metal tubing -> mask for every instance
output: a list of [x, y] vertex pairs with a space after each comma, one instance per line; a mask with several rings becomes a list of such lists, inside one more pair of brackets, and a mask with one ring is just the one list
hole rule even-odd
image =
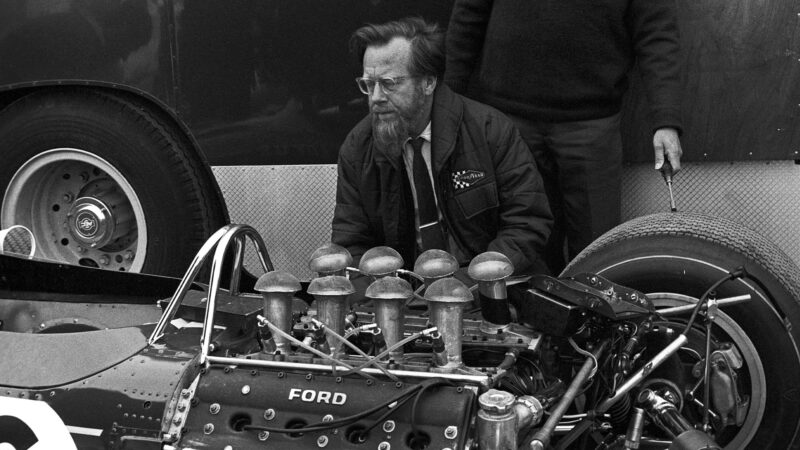
[[[609, 397], [598, 406], [594, 411], [599, 414], [605, 412], [614, 404], [640, 382], [656, 368], [662, 364], [665, 360], [676, 352], [684, 344], [689, 340], [685, 334], [681, 334], [661, 351], [619, 387], [613, 397]], [[588, 419], [584, 419], [576, 425], [570, 433], [559, 441], [556, 449], [564, 449], [579, 436], [590, 428], [592, 424], [592, 420]]]
[[551, 410], [549, 418], [542, 427], [534, 435], [529, 448], [532, 450], [542, 450], [548, 447], [551, 437], [559, 422], [579, 392], [581, 387], [595, 367], [597, 359], [602, 353], [609, 342], [604, 340], [595, 350], [592, 357], [587, 357], [581, 368], [572, 381], [567, 390], [561, 398], [558, 404]]
[[457, 368], [463, 366], [462, 353], [463, 317], [464, 303], [453, 303], [435, 302], [431, 301], [429, 304], [430, 322], [437, 328], [443, 339], [447, 357], [447, 364], [443, 367], [450, 368]]
[[[665, 316], [670, 316], [692, 311], [696, 305], [694, 304], [688, 304], [690, 305], [679, 306], [657, 310], [658, 314]], [[750, 294], [745, 294], [743, 295], [735, 296], [717, 300], [718, 307], [723, 307], [748, 301], [752, 298]]]
[[[287, 333], [291, 333], [293, 325], [292, 312], [292, 293], [266, 292], [262, 294], [264, 315], [268, 320], [281, 330]], [[282, 336], [277, 335], [273, 337], [275, 344], [276, 350], [281, 352], [285, 356], [291, 354], [291, 346], [289, 340]]]
[[[236, 358], [209, 356], [207, 358], [208, 362], [226, 365], [266, 367], [264, 368], [277, 368], [295, 370], [330, 372], [331, 370], [344, 371], [352, 368], [343, 366], [321, 365], [309, 363], [299, 363]], [[484, 375], [471, 375], [452, 373], [422, 372], [405, 370], [399, 370], [389, 369], [388, 372], [399, 377], [422, 379], [440, 378], [455, 381], [488, 387], [491, 381], [489, 377]], [[385, 374], [380, 369], [370, 368], [362, 368], [360, 371], [371, 374]]]
[[[314, 295], [317, 308], [317, 312], [318, 320], [335, 333], [343, 336], [345, 327], [345, 318], [348, 311], [347, 304], [347, 295], [318, 295]], [[334, 355], [338, 356], [342, 353], [341, 344], [337, 338], [328, 334], [326, 340]]]
[[174, 294], [171, 298], [161, 317], [148, 340], [148, 344], [152, 344], [162, 336], [167, 323], [171, 321], [190, 286], [193, 284], [195, 279], [207, 257], [220, 240], [227, 232], [231, 230], [232, 225], [228, 225], [223, 227], [216, 232], [202, 245], [200, 249], [194, 257]]
[[[390, 348], [402, 340], [404, 333], [404, 326], [405, 322], [402, 308], [403, 299], [374, 299], [375, 311], [375, 321], [382, 331], [387, 348]], [[402, 362], [404, 353], [402, 345], [389, 353], [389, 357], [396, 362]]]
[[618, 388], [614, 396], [607, 399], [600, 404], [596, 410], [599, 413], [603, 413], [640, 382], [656, 368], [660, 366], [664, 361], [675, 353], [683, 345], [688, 341], [688, 337], [684, 334], [680, 334], [679, 336], [663, 349]]

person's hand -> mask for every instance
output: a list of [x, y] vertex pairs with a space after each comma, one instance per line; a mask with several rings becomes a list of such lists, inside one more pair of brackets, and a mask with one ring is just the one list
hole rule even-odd
[[682, 150], [677, 130], [673, 128], [660, 128], [654, 132], [653, 141], [655, 156], [655, 169], [660, 170], [664, 163], [665, 155], [672, 167], [672, 175], [676, 174], [680, 169], [680, 159], [682, 155]]

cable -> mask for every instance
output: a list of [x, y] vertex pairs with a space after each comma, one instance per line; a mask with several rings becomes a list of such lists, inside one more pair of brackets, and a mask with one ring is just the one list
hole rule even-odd
[[[332, 330], [324, 324], [315, 319], [312, 319], [313, 323], [322, 329], [327, 334], [332, 336], [336, 339], [362, 356], [368, 358], [370, 357], [359, 348], [337, 333]], [[385, 375], [397, 383], [401, 380], [397, 377], [381, 366], [377, 365], [376, 367]]]
[[587, 378], [587, 382], [592, 379], [596, 373], [599, 367], [598, 361], [596, 357], [592, 353], [582, 349], [576, 344], [572, 337], [568, 337], [568, 341], [575, 351], [587, 357], [592, 359], [594, 363], [594, 367]]
[[376, 381], [374, 377], [361, 371], [361, 368], [354, 368], [347, 364], [310, 346], [306, 345], [306, 344], [281, 330], [266, 319], [264, 317], [263, 322], [266, 323], [273, 332], [289, 340], [299, 346], [322, 358], [333, 362], [332, 369], [335, 374], [335, 365], [340, 365], [349, 369], [351, 369], [345, 373], [357, 373], [362, 376], [371, 380]]

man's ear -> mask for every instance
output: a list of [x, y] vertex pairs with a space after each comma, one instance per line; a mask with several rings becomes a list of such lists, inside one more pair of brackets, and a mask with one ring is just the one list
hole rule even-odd
[[433, 76], [426, 76], [423, 80], [423, 86], [425, 95], [431, 95], [433, 94], [437, 84], [437, 77]]

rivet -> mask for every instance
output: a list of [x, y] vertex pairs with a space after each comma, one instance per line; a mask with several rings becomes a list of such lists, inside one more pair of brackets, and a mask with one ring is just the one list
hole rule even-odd
[[244, 385], [241, 390], [242, 395], [246, 395], [249, 394], [250, 390], [250, 386], [248, 385]]
[[214, 429], [214, 425], [211, 423], [207, 423], [206, 425], [205, 423], [203, 430], [204, 434], [208, 434], [206, 435], [213, 433]]
[[388, 420], [383, 423], [383, 424], [382, 428], [384, 432], [389, 433], [393, 432], [395, 429], [396, 425], [394, 421], [392, 420]]

